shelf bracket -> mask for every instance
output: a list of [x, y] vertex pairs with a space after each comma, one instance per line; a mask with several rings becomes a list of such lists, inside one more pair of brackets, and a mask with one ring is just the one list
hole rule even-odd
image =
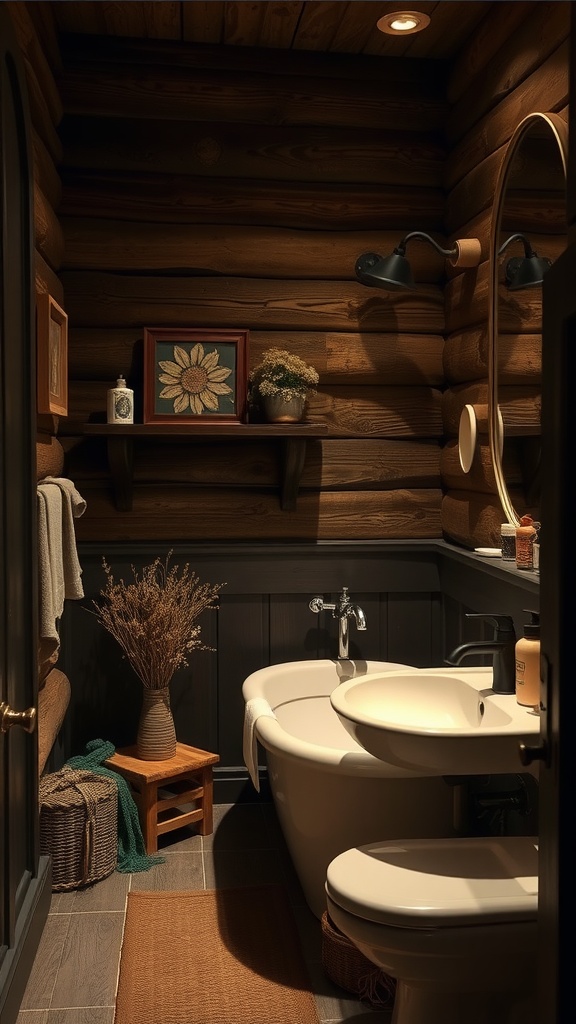
[[115, 505], [119, 511], [131, 511], [133, 502], [133, 439], [125, 435], [116, 437], [107, 436], [107, 451], [109, 467], [111, 474]]
[[282, 449], [282, 472], [280, 502], [282, 510], [291, 511], [295, 509], [301, 476], [305, 462], [306, 450], [306, 438], [286, 438], [281, 441]]

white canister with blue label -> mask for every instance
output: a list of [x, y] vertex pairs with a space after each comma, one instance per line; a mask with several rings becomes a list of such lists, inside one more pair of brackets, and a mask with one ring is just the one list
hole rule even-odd
[[134, 421], [134, 393], [132, 389], [128, 388], [124, 377], [121, 375], [117, 378], [116, 387], [109, 389], [107, 393], [107, 422], [110, 424], [132, 424]]

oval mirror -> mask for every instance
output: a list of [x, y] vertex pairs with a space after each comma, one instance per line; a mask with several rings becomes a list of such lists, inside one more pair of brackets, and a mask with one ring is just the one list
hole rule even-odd
[[506, 521], [518, 526], [522, 515], [529, 514], [538, 521], [540, 501], [541, 410], [542, 278], [548, 267], [566, 247], [566, 183], [568, 127], [563, 118], [553, 113], [531, 113], [521, 121], [509, 141], [497, 180], [491, 223], [488, 368], [489, 444], [498, 493]]

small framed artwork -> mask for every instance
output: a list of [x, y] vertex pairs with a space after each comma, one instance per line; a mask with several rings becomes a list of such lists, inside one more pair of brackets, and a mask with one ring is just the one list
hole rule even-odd
[[67, 416], [68, 412], [68, 316], [52, 296], [46, 293], [37, 293], [37, 404], [39, 413]]
[[246, 418], [249, 331], [235, 329], [165, 328], [144, 328], [144, 386], [143, 419], [145, 424], [193, 424], [244, 423]]

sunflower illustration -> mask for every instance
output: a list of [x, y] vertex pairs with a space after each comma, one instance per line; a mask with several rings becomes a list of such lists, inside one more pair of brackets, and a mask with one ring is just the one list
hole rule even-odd
[[173, 360], [159, 360], [158, 365], [163, 372], [158, 377], [159, 382], [166, 385], [159, 394], [160, 399], [174, 400], [174, 414], [180, 414], [189, 409], [198, 416], [206, 411], [218, 412], [220, 397], [229, 397], [232, 393], [232, 388], [225, 382], [233, 370], [219, 365], [219, 353], [216, 349], [206, 354], [202, 343], [196, 343], [189, 352], [174, 344], [173, 353]]

